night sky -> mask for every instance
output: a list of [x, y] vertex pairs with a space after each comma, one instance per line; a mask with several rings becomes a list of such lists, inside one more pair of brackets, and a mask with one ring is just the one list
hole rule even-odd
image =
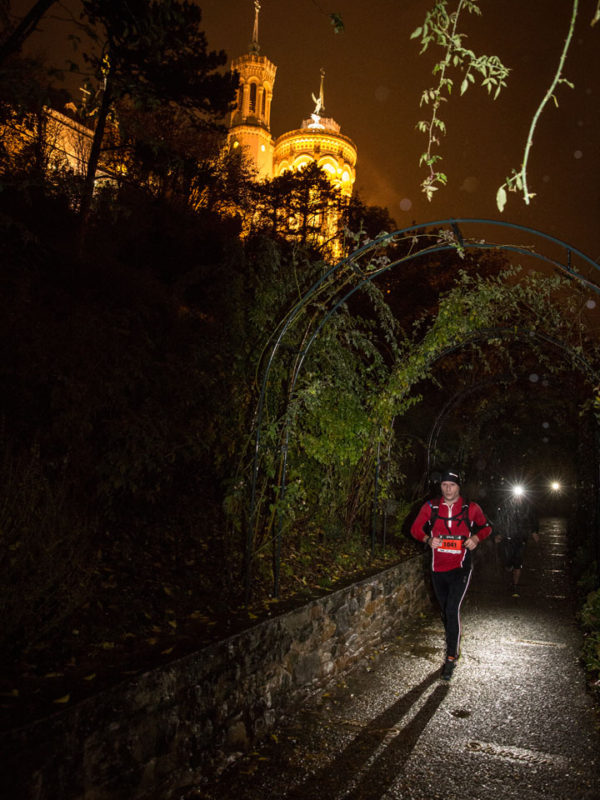
[[[494, 102], [483, 88], [473, 87], [461, 98], [457, 90], [441, 115], [447, 126], [440, 168], [448, 174], [449, 184], [430, 204], [419, 189], [426, 172], [417, 166], [426, 138], [414, 126], [427, 115], [419, 103], [423, 90], [435, 84], [430, 70], [439, 58], [437, 47], [419, 57], [420, 43], [409, 36], [421, 23], [434, 0], [335, 0], [318, 0], [261, 0], [259, 34], [260, 50], [278, 66], [270, 126], [275, 137], [295, 127], [313, 110], [312, 93], [318, 94], [321, 66], [325, 69], [325, 107], [358, 146], [357, 189], [367, 203], [386, 206], [399, 227], [449, 217], [497, 218], [542, 230], [600, 260], [600, 242], [598, 238], [600, 158], [600, 25], [590, 27], [596, 4], [595, 0], [580, 1], [580, 15], [564, 72], [575, 88], [559, 87], [559, 108], [547, 104], [538, 126], [529, 163], [530, 189], [538, 194], [528, 206], [514, 193], [501, 217], [496, 207], [495, 193], [513, 167], [519, 169], [531, 119], [552, 80], [568, 30], [572, 5], [570, 0], [481, 0], [482, 16], [466, 15], [467, 45], [478, 54], [497, 54], [511, 70], [507, 87]], [[201, 4], [210, 48], [225, 50], [231, 58], [248, 51], [254, 15], [252, 0], [204, 0]], [[340, 11], [346, 31], [336, 35], [324, 11]]]
[[[427, 109], [418, 107], [422, 92], [436, 83], [430, 71], [441, 55], [435, 46], [419, 57], [420, 43], [409, 36], [421, 23], [434, 0], [335, 0], [261, 0], [259, 32], [260, 51], [278, 65], [270, 127], [275, 137], [299, 126], [315, 107], [311, 95], [319, 93], [320, 69], [325, 68], [325, 110], [358, 145], [357, 190], [366, 203], [386, 206], [400, 228], [449, 217], [492, 218], [536, 228], [568, 243], [600, 261], [598, 226], [600, 206], [600, 148], [597, 143], [600, 126], [600, 26], [590, 27], [597, 0], [580, 0], [578, 22], [564, 73], [576, 88], [558, 87], [559, 107], [548, 103], [538, 123], [529, 164], [529, 186], [536, 196], [527, 207], [520, 196], [512, 193], [502, 216], [496, 208], [496, 191], [513, 168], [519, 169], [531, 119], [552, 80], [568, 30], [572, 5], [570, 0], [481, 0], [482, 16], [465, 15], [463, 29], [470, 34], [466, 44], [478, 54], [497, 54], [511, 70], [507, 87], [495, 101], [477, 85], [461, 97], [457, 89], [461, 78], [455, 75], [456, 91], [441, 112], [448, 131], [442, 142], [440, 169], [448, 175], [449, 186], [440, 189], [430, 204], [419, 188], [426, 172], [417, 165], [425, 146], [425, 136], [415, 129], [418, 121], [427, 117]], [[201, 0], [209, 49], [224, 49], [231, 59], [248, 51], [254, 19], [254, 0]], [[335, 35], [326, 12], [340, 12], [346, 31]], [[15, 10], [30, 8], [32, 0], [17, 0]], [[33, 37], [30, 46], [41, 47], [42, 36]], [[46, 21], [46, 42], [51, 22]]]

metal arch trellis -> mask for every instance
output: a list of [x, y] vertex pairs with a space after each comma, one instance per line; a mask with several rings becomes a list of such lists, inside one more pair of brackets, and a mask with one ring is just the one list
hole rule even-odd
[[434, 421], [427, 441], [426, 462], [425, 474], [423, 480], [425, 486], [431, 470], [431, 455], [433, 451], [437, 449], [437, 443], [443, 420], [447, 416], [448, 412], [469, 395], [479, 391], [479, 390], [499, 383], [508, 382], [512, 377], [505, 374], [503, 374], [467, 386], [461, 391], [454, 394], [444, 405]]
[[[571, 363], [576, 362], [582, 373], [587, 375], [596, 386], [600, 380], [600, 375], [582, 355], [574, 351], [562, 341], [542, 332], [528, 328], [515, 328], [511, 326], [480, 329], [443, 349], [433, 357], [427, 365], [427, 369], [448, 355], [469, 345], [492, 338], [500, 338], [505, 337], [529, 342], [533, 339], [537, 339], [562, 351], [565, 356], [571, 359]], [[430, 470], [430, 459], [434, 438], [437, 439], [441, 420], [450, 408], [468, 394], [491, 384], [508, 380], [508, 376], [504, 375], [466, 387], [462, 392], [453, 396], [445, 405], [435, 421], [429, 436], [427, 448], [427, 465], [424, 485]], [[379, 443], [378, 441], [377, 461], [372, 515], [374, 520], [378, 501]], [[371, 535], [371, 547], [373, 551], [375, 535], [375, 527], [373, 521]], [[280, 485], [280, 491], [286, 487]]]
[[[267, 359], [261, 383], [255, 418], [255, 430], [249, 515], [245, 547], [246, 575], [246, 599], [250, 597], [251, 566], [256, 512], [256, 495], [264, 408], [271, 368], [287, 331], [305, 306], [316, 296], [323, 287], [349, 266], [359, 279], [341, 298], [337, 298], [330, 310], [325, 310], [321, 319], [299, 353], [288, 392], [292, 396], [302, 365], [313, 343], [327, 322], [348, 299], [364, 285], [380, 275], [400, 265], [420, 257], [453, 250], [501, 250], [535, 258], [553, 266], [600, 295], [600, 287], [573, 268], [573, 258], [576, 257], [595, 270], [600, 270], [600, 266], [588, 256], [564, 241], [535, 229], [512, 223], [481, 218], [449, 218], [410, 226], [378, 237], [366, 243], [338, 262], [316, 281], [290, 310], [275, 330], [276, 336]], [[492, 243], [481, 240], [472, 240], [464, 237], [459, 226], [473, 224], [500, 227], [529, 234], [558, 246], [564, 253], [564, 262], [529, 248], [516, 245]], [[438, 237], [435, 246], [411, 253], [364, 274], [356, 263], [360, 257], [418, 231], [427, 232]], [[281, 447], [282, 463], [278, 498], [283, 499], [285, 493], [288, 445], [289, 441], [289, 420], [286, 418], [283, 442]], [[444, 237], [438, 230], [444, 226], [450, 226], [452, 233]], [[279, 563], [280, 530], [277, 535], [277, 551], [275, 563]], [[278, 595], [278, 577], [276, 573], [274, 595]]]
[[[523, 341], [540, 340], [562, 351], [566, 357], [577, 363], [582, 373], [586, 374], [596, 385], [600, 380], [600, 375], [582, 355], [573, 351], [562, 341], [545, 333], [533, 329], [523, 328], [518, 329], [510, 328], [496, 328], [492, 329], [480, 329], [472, 335], [464, 338], [460, 343], [449, 346], [435, 356], [434, 363], [449, 354], [472, 343], [491, 337], [508, 337]], [[467, 395], [493, 383], [499, 383], [507, 381], [510, 376], [501, 375], [466, 387], [463, 391], [456, 394], [446, 403], [434, 422], [428, 439], [427, 454], [427, 473], [429, 473], [431, 461], [431, 452], [435, 449], [442, 419], [453, 406]]]

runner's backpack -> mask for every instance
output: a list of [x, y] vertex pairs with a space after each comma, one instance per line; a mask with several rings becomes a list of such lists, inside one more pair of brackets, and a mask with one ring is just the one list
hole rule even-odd
[[447, 518], [438, 516], [441, 499], [435, 503], [428, 501], [431, 508], [431, 515], [429, 520], [425, 523], [426, 533], [430, 536], [434, 525], [438, 518], [441, 518], [447, 529], [449, 521], [463, 521], [469, 530], [471, 535], [477, 532], [475, 528], [479, 530], [484, 526], [478, 526], [473, 520], [469, 519], [468, 514], [471, 502], [464, 499], [462, 507], [460, 512]]

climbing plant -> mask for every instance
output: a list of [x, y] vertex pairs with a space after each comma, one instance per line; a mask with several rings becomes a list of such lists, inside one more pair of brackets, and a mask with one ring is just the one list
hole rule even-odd
[[[361, 332], [349, 321], [345, 305], [323, 329], [303, 368], [296, 373], [284, 416], [278, 420], [277, 435], [282, 446], [280, 458], [288, 460], [288, 478], [276, 485], [282, 474], [282, 464], [263, 477], [260, 503], [253, 524], [252, 553], [267, 542], [276, 542], [277, 518], [281, 524], [275, 559], [309, 522], [326, 536], [332, 522], [346, 538], [365, 528], [365, 514], [373, 497], [373, 477], [377, 451], [387, 448], [407, 411], [420, 399], [418, 384], [432, 378], [433, 366], [471, 348], [481, 370], [491, 372], [500, 361], [510, 363], [510, 351], [516, 341], [534, 350], [536, 360], [548, 374], [560, 374], [573, 369], [579, 370], [591, 389], [596, 384], [600, 361], [596, 346], [586, 338], [585, 326], [580, 316], [581, 296], [562, 276], [524, 275], [516, 266], [497, 276], [484, 278], [461, 270], [455, 287], [442, 298], [436, 315], [422, 320], [411, 335], [398, 340], [396, 358], [389, 364], [366, 341], [367, 327]], [[468, 370], [473, 359], [458, 360], [459, 370]], [[318, 311], [312, 307], [310, 326], [313, 330]]]
[[[437, 316], [418, 343], [412, 344], [410, 355], [393, 373], [387, 391], [377, 399], [377, 412], [384, 424], [402, 412], [412, 386], [429, 374], [431, 365], [445, 353], [470, 340], [478, 346], [480, 358], [486, 361], [486, 348], [508, 350], [511, 337], [528, 337], [540, 360], [550, 373], [557, 373], [574, 365], [584, 373], [593, 387], [597, 374], [597, 346], [586, 339], [582, 324], [578, 322], [578, 296], [564, 278], [557, 276], [549, 278], [539, 274], [522, 276], [516, 267], [494, 277], [485, 279], [462, 272], [456, 287], [442, 299]], [[570, 354], [567, 361], [548, 356], [547, 347], [549, 340]]]

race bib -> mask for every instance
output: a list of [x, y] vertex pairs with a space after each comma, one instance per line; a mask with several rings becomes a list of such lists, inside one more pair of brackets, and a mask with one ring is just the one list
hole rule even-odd
[[453, 553], [462, 551], [464, 539], [462, 536], [445, 535], [441, 537], [442, 541], [441, 546], [437, 549], [441, 552]]

